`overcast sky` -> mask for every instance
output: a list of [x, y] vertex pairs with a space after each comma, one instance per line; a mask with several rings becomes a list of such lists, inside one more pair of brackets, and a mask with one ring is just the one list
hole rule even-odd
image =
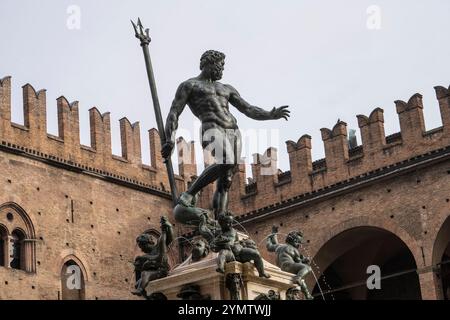
[[[57, 134], [56, 98], [64, 94], [69, 101], [80, 100], [81, 143], [90, 145], [88, 109], [96, 105], [101, 112], [111, 111], [114, 154], [121, 154], [118, 119], [127, 116], [131, 122], [141, 121], [144, 163], [149, 163], [147, 129], [156, 126], [141, 50], [132, 30], [130, 19], [140, 16], [150, 31], [153, 40], [150, 47], [164, 121], [179, 82], [199, 74], [199, 58], [206, 49], [222, 50], [227, 55], [223, 82], [231, 84], [252, 104], [268, 109], [274, 106], [290, 105], [292, 117], [289, 122], [281, 121], [258, 122], [247, 118], [231, 106], [242, 130], [279, 129], [279, 141], [247, 145], [247, 154], [264, 151], [270, 143], [279, 146], [280, 169], [289, 170], [284, 141], [297, 139], [306, 132], [313, 137], [313, 160], [321, 158], [324, 154], [319, 128], [333, 126], [339, 118], [348, 123], [348, 128], [357, 128], [356, 114], [368, 114], [376, 107], [384, 108], [386, 134], [397, 132], [399, 127], [393, 100], [407, 100], [416, 92], [424, 94], [426, 128], [430, 129], [442, 125], [433, 87], [437, 85], [448, 86], [450, 82], [450, 44], [448, 40], [450, 4], [449, 0], [411, 1], [401, 0], [378, 1], [353, 0], [331, 1], [193, 0], [165, 1], [71, 0], [0, 0], [0, 78], [10, 74], [13, 78], [13, 121], [23, 124], [21, 86], [29, 81], [36, 89], [47, 88], [48, 132]], [[179, 125], [187, 139], [199, 140], [191, 112], [186, 108]], [[77, 12], [71, 5], [80, 10], [79, 29], [75, 20]], [[375, 10], [366, 10], [375, 4]]]

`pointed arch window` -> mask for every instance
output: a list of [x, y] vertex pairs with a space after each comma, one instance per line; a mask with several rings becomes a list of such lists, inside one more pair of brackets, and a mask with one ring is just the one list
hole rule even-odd
[[82, 269], [75, 261], [71, 259], [65, 262], [62, 268], [61, 273], [62, 300], [85, 300], [85, 281]]
[[25, 211], [25, 210], [15, 203], [6, 203], [1, 205], [0, 206], [0, 267], [4, 267], [22, 270], [29, 272], [36, 272], [35, 235], [34, 227], [30, 218]]

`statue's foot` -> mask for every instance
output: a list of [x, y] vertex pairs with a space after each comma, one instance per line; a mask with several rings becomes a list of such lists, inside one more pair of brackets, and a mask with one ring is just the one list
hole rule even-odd
[[181, 193], [178, 199], [178, 203], [186, 207], [192, 207], [194, 206], [193, 202], [194, 196], [186, 192], [182, 192], [184, 193]]
[[216, 270], [218, 272], [224, 274], [225, 272], [223, 268], [218, 267]]
[[267, 279], [271, 277], [269, 274], [265, 273], [261, 273], [260, 275], [259, 273], [259, 277], [266, 278], [267, 278]]

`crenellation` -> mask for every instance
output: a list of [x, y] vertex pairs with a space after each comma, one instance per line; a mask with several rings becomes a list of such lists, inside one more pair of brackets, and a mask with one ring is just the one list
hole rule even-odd
[[422, 136], [425, 131], [425, 125], [424, 121], [423, 110], [422, 95], [416, 93], [406, 102], [399, 100], [395, 100], [396, 110], [399, 116], [400, 128], [403, 142], [407, 148], [415, 148], [421, 141]]
[[[255, 193], [257, 193], [259, 197], [269, 197], [273, 199], [277, 198], [277, 193], [276, 186], [278, 183], [278, 172], [277, 163], [278, 157], [277, 153], [278, 153], [277, 149], [273, 147], [269, 147], [263, 154], [253, 154], [253, 163], [251, 164], [252, 172], [252, 179], [257, 187]], [[245, 191], [245, 186], [243, 188]]]
[[[332, 129], [322, 128], [321, 132], [326, 158], [312, 161], [311, 135], [303, 135], [296, 142], [289, 140], [286, 144], [290, 167], [289, 171], [281, 172], [277, 167], [277, 149], [270, 147], [262, 154], [255, 154], [252, 166], [252, 181], [247, 183], [245, 164], [239, 164], [234, 177], [230, 197], [234, 200], [231, 209], [239, 214], [244, 206], [248, 209], [257, 209], [281, 200], [316, 191], [387, 165], [391, 165], [437, 148], [448, 146], [450, 142], [450, 100], [449, 89], [439, 86], [435, 88], [441, 114], [443, 126], [426, 131], [423, 115], [423, 103], [421, 94], [415, 94], [406, 102], [398, 100], [394, 102], [399, 118], [401, 131], [387, 136], [384, 129], [384, 110], [376, 107], [369, 116], [357, 115], [362, 141], [361, 145], [349, 150], [346, 122], [339, 120]], [[0, 136], [3, 142], [44, 155], [49, 159], [59, 159], [64, 163], [74, 163], [81, 168], [90, 168], [96, 172], [110, 172], [112, 176], [125, 178], [140, 184], [152, 185], [167, 191], [169, 190], [168, 178], [161, 152], [161, 142], [158, 130], [154, 129], [149, 130], [149, 135], [151, 166], [142, 164], [141, 151], [140, 128], [137, 122], [133, 124], [125, 117], [120, 120], [122, 156], [113, 156], [111, 149], [111, 126], [109, 113], [101, 114], [96, 107], [89, 109], [90, 123], [91, 145], [85, 146], [80, 144], [79, 105], [77, 101], [70, 103], [63, 95], [57, 99], [58, 124], [58, 137], [46, 132], [46, 90], [37, 91], [29, 84], [23, 86], [24, 108], [24, 125], [11, 123], [11, 77], [6, 77], [0, 80]], [[179, 174], [175, 178], [180, 192], [186, 190], [189, 184], [197, 175], [194, 141], [187, 142], [182, 137], [177, 140], [179, 164]], [[198, 205], [209, 207], [214, 191], [214, 185], [212, 184], [203, 190]], [[214, 162], [214, 158], [210, 152], [206, 151], [203, 159], [206, 167]]]
[[7, 134], [7, 130], [9, 129], [9, 123], [11, 120], [11, 79], [10, 75], [0, 79], [0, 133], [3, 135]]
[[157, 129], [153, 128], [149, 130], [148, 131], [149, 135], [150, 149], [150, 154], [151, 166], [156, 169], [160, 169], [163, 168], [163, 159], [161, 153], [158, 151], [161, 150], [161, 142], [159, 133]]
[[246, 174], [246, 169], [244, 163], [240, 163], [237, 168], [232, 183], [230, 191], [230, 199], [237, 199], [240, 201], [230, 201], [230, 208], [233, 213], [238, 214], [243, 213], [241, 202], [242, 197], [245, 197], [246, 193], [246, 185], [247, 187], [246, 179], [247, 181]]
[[362, 141], [362, 145], [364, 146], [364, 154], [369, 155], [374, 155], [381, 152], [379, 151], [386, 145], [386, 141], [384, 125], [384, 110], [380, 108], [375, 108], [368, 117], [363, 115], [357, 115], [358, 125], [360, 129]]
[[303, 135], [295, 144], [293, 141], [286, 141], [288, 155], [289, 155], [290, 170], [290, 174], [291, 182], [293, 185], [289, 190], [291, 195], [294, 195], [296, 193], [304, 191], [309, 191], [311, 184], [310, 174], [312, 173], [313, 169], [311, 150], [311, 136], [307, 135]]
[[335, 125], [332, 130], [325, 128], [321, 129], [322, 138], [324, 145], [325, 151], [325, 155], [327, 170], [327, 176], [330, 184], [336, 181], [348, 170], [345, 165], [349, 158], [348, 153], [347, 123], [339, 120]]
[[131, 164], [136, 166], [142, 164], [141, 144], [140, 135], [140, 125], [138, 121], [132, 124], [126, 117], [119, 120], [120, 124], [120, 133], [121, 139], [122, 157], [125, 159]]
[[99, 110], [95, 106], [89, 110], [90, 128], [91, 143], [91, 147], [96, 150], [95, 165], [107, 166], [108, 163], [112, 156], [111, 139], [110, 112], [108, 112], [101, 114]]
[[440, 86], [435, 86], [437, 87], [434, 87], [436, 93], [436, 97], [438, 101], [442, 122], [444, 133], [446, 137], [447, 141], [450, 141], [450, 86], [448, 89], [444, 87]]
[[[290, 170], [288, 174], [280, 173], [275, 180], [261, 177], [261, 155], [256, 155], [252, 168], [252, 182], [245, 185], [246, 195], [240, 205], [245, 206], [250, 210], [256, 210], [274, 202], [277, 198], [284, 199], [316, 191], [377, 169], [383, 166], [389, 166], [426, 152], [447, 146], [450, 142], [450, 100], [449, 89], [442, 87], [435, 87], [443, 121], [443, 126], [426, 131], [424, 122], [422, 96], [416, 93], [406, 102], [398, 100], [395, 102], [402, 131], [386, 136], [384, 126], [384, 110], [376, 107], [369, 116], [357, 115], [358, 124], [362, 138], [362, 144], [349, 150], [346, 123], [340, 120], [332, 129], [322, 128], [321, 132], [325, 150], [325, 158], [314, 161], [311, 158], [311, 138], [307, 135], [303, 136], [296, 142], [290, 140], [286, 142], [287, 151], [289, 155]], [[278, 181], [273, 190], [274, 180]]]
[[[94, 168], [100, 172], [110, 172], [115, 175], [129, 178], [140, 183], [162, 187], [168, 189], [167, 173], [163, 170], [156, 170], [164, 167], [160, 152], [160, 146], [159, 135], [156, 130], [150, 130], [150, 136], [152, 167], [143, 165], [141, 158], [140, 128], [138, 123], [131, 124], [127, 118], [120, 119], [122, 150], [122, 156], [113, 156], [111, 148], [111, 126], [109, 113], [102, 113], [95, 107], [89, 109], [91, 146], [80, 145], [79, 101], [70, 102], [62, 95], [57, 99], [58, 127], [58, 136], [47, 133], [46, 114], [46, 90], [36, 91], [32, 85], [28, 84], [23, 86], [23, 100], [24, 124], [11, 123], [11, 77], [4, 77], [0, 82], [0, 136], [2, 141], [47, 155], [49, 159], [60, 159], [64, 162], [77, 163], [80, 167]], [[177, 182], [184, 183], [183, 177], [176, 176]]]
[[37, 92], [31, 84], [27, 84], [22, 87], [23, 97], [24, 125], [26, 127], [29, 129], [29, 134], [28, 138], [31, 144], [35, 148], [40, 148], [45, 142], [47, 137], [46, 110], [46, 90], [42, 89]]
[[262, 154], [257, 153], [253, 154], [252, 173], [253, 179], [255, 182], [270, 181], [276, 184], [278, 179], [277, 170], [278, 152], [276, 148], [270, 147]]
[[179, 175], [183, 177], [187, 183], [194, 177], [192, 176], [197, 176], [197, 166], [195, 156], [195, 142], [193, 141], [187, 142], [183, 137], [179, 137], [176, 141], [177, 143], [178, 159]]
[[57, 100], [58, 128], [59, 136], [64, 142], [64, 153], [68, 159], [79, 159], [80, 149], [80, 137], [79, 114], [79, 102], [75, 101], [70, 103], [64, 96], [60, 96]]

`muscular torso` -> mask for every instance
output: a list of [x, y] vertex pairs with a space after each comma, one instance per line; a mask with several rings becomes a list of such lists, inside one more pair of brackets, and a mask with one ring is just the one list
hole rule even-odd
[[281, 266], [283, 266], [287, 264], [291, 264], [299, 261], [300, 255], [298, 250], [292, 246], [291, 245], [283, 244], [285, 245], [280, 245], [277, 249], [277, 263]]
[[223, 249], [227, 249], [231, 247], [235, 244], [237, 236], [237, 234], [235, 230], [233, 229], [228, 229], [230, 230], [222, 231], [222, 232], [217, 238], [216, 240], [219, 247], [221, 247]]
[[215, 127], [226, 129], [237, 129], [237, 122], [234, 116], [230, 113], [228, 104], [231, 92], [231, 89], [225, 85], [219, 82], [208, 82], [194, 78], [186, 81], [186, 85], [189, 85], [190, 93], [187, 103], [194, 115], [199, 118], [202, 123], [203, 131]]

